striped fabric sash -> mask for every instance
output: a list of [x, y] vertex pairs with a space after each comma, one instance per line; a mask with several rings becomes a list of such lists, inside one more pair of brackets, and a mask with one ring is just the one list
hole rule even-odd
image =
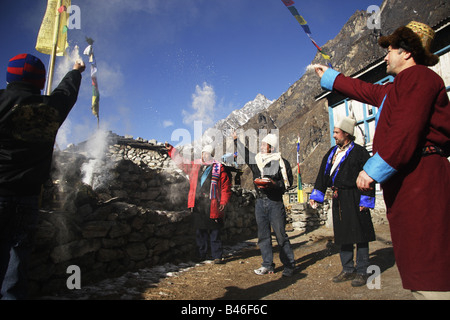
[[220, 175], [221, 163], [219, 162], [214, 162], [212, 165], [212, 172], [210, 194], [210, 199], [214, 199], [218, 198], [219, 201], [220, 199], [220, 195], [218, 191]]

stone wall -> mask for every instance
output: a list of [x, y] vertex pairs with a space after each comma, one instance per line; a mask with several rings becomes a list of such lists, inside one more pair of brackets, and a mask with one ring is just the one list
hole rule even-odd
[[[308, 204], [309, 197], [314, 187], [307, 187], [303, 186], [304, 194], [304, 203], [289, 203], [289, 198], [285, 195], [285, 200], [287, 215], [287, 222], [291, 225], [291, 229], [303, 232], [309, 232], [323, 226], [329, 228], [333, 228], [332, 207], [332, 193], [330, 188], [325, 194], [324, 202], [318, 205], [316, 209], [314, 209]], [[375, 225], [380, 224], [387, 224], [388, 222], [386, 214], [386, 209], [382, 193], [377, 191], [375, 199], [375, 208], [370, 210], [373, 224]]]
[[[189, 261], [195, 258], [195, 241], [190, 212], [186, 210], [188, 186], [187, 177], [178, 169], [160, 146], [147, 141], [122, 138], [110, 133], [104, 137], [107, 143], [96, 148], [101, 157], [96, 157], [86, 150], [86, 145], [74, 146], [63, 151], [55, 151], [52, 179], [45, 187], [30, 270], [31, 295], [49, 295], [68, 290], [66, 282], [71, 274], [67, 267], [74, 265], [80, 268], [82, 285], [128, 272], [164, 263]], [[227, 207], [223, 238], [224, 242], [234, 242], [257, 236], [254, 214], [254, 193], [233, 185], [233, 194]]]

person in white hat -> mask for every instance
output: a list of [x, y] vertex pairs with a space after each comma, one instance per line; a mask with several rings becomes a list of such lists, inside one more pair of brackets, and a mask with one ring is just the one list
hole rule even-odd
[[170, 157], [189, 177], [190, 186], [188, 196], [188, 207], [192, 213], [194, 226], [196, 230], [197, 258], [202, 261], [208, 258], [208, 243], [210, 248], [212, 258], [216, 264], [223, 263], [223, 247], [221, 237], [221, 230], [223, 229], [224, 221], [225, 208], [231, 196], [231, 180], [224, 166], [213, 158], [214, 153], [214, 149], [211, 145], [207, 145], [202, 148], [202, 152], [201, 161], [188, 161], [180, 156], [177, 150], [167, 143], [166, 148]]
[[287, 189], [292, 185], [293, 181], [292, 171], [289, 163], [286, 159], [282, 158], [280, 153], [276, 152], [278, 148], [278, 136], [274, 134], [269, 134], [263, 138], [260, 147], [260, 152], [255, 155], [248, 150], [237, 138], [234, 132], [234, 138], [236, 145], [238, 154], [246, 155], [242, 158], [248, 159], [246, 163], [252, 171], [257, 197], [255, 207], [255, 213], [258, 230], [258, 245], [260, 249], [263, 261], [261, 267], [253, 271], [258, 275], [262, 275], [274, 272], [273, 255], [271, 233], [271, 229], [274, 231], [278, 245], [280, 248], [280, 259], [284, 267], [282, 276], [292, 276], [295, 268], [295, 261], [290, 242], [285, 230], [286, 220], [286, 214], [282, 196]]
[[[331, 188], [333, 192], [332, 208], [333, 218], [334, 240], [336, 244], [340, 245], [340, 255], [342, 267], [341, 273], [333, 278], [334, 283], [352, 280], [352, 287], [365, 285], [368, 277], [367, 270], [369, 263], [369, 242], [376, 239], [369, 208], [374, 208], [375, 200], [374, 189], [363, 193], [357, 188], [356, 179], [364, 164], [370, 156], [367, 150], [354, 142], [354, 128], [356, 123], [353, 118], [344, 117], [335, 126], [333, 133], [336, 145], [329, 150], [324, 157], [310, 198], [309, 203], [313, 208], [317, 207], [317, 203], [323, 203], [327, 188]], [[354, 260], [354, 247], [356, 243], [356, 266]]]
[[316, 67], [316, 72], [321, 79], [321, 84], [324, 89], [336, 91], [343, 95], [367, 104], [378, 107], [376, 130], [372, 147], [373, 155], [367, 162], [357, 178], [357, 185], [362, 190], [369, 190], [374, 183], [379, 183], [382, 188], [390, 227], [396, 262], [402, 280], [403, 288], [411, 290], [416, 298], [438, 297], [450, 299], [450, 251], [448, 247], [450, 240], [450, 163], [447, 159], [450, 155], [450, 104], [445, 83], [441, 77], [429, 67], [439, 63], [439, 57], [431, 52], [435, 31], [431, 27], [421, 22], [412, 21], [405, 26], [400, 26], [390, 35], [379, 37], [378, 44], [388, 50], [385, 57], [386, 73], [396, 76], [394, 81], [385, 85], [377, 85], [347, 77], [335, 70], [322, 66]]

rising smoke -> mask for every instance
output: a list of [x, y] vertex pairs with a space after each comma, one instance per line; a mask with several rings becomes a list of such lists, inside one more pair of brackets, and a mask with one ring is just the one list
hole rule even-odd
[[109, 172], [114, 165], [111, 161], [107, 161], [106, 155], [108, 144], [109, 133], [107, 131], [99, 129], [94, 134], [86, 143], [83, 150], [89, 160], [81, 165], [82, 182], [92, 187], [93, 191], [101, 187], [105, 184], [110, 181], [111, 178]]

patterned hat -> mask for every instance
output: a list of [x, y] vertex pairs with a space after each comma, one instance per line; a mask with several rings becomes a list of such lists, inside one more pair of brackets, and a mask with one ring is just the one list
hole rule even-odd
[[426, 24], [414, 21], [412, 21], [406, 25], [406, 27], [412, 30], [421, 39], [422, 45], [425, 49], [430, 48], [433, 40], [435, 36], [435, 33], [433, 29], [427, 25]]
[[394, 48], [402, 48], [411, 53], [416, 63], [421, 65], [432, 66], [439, 62], [439, 57], [431, 53], [431, 45], [435, 36], [434, 30], [426, 24], [414, 21], [412, 21], [405, 26], [400, 27], [394, 31], [391, 35], [379, 37], [378, 44], [384, 48], [388, 48], [390, 45]]
[[45, 67], [41, 60], [34, 56], [30, 54], [20, 54], [9, 60], [7, 70], [6, 79], [7, 83], [18, 82], [27, 82], [32, 84], [41, 91], [44, 87], [45, 83], [46, 73]]

